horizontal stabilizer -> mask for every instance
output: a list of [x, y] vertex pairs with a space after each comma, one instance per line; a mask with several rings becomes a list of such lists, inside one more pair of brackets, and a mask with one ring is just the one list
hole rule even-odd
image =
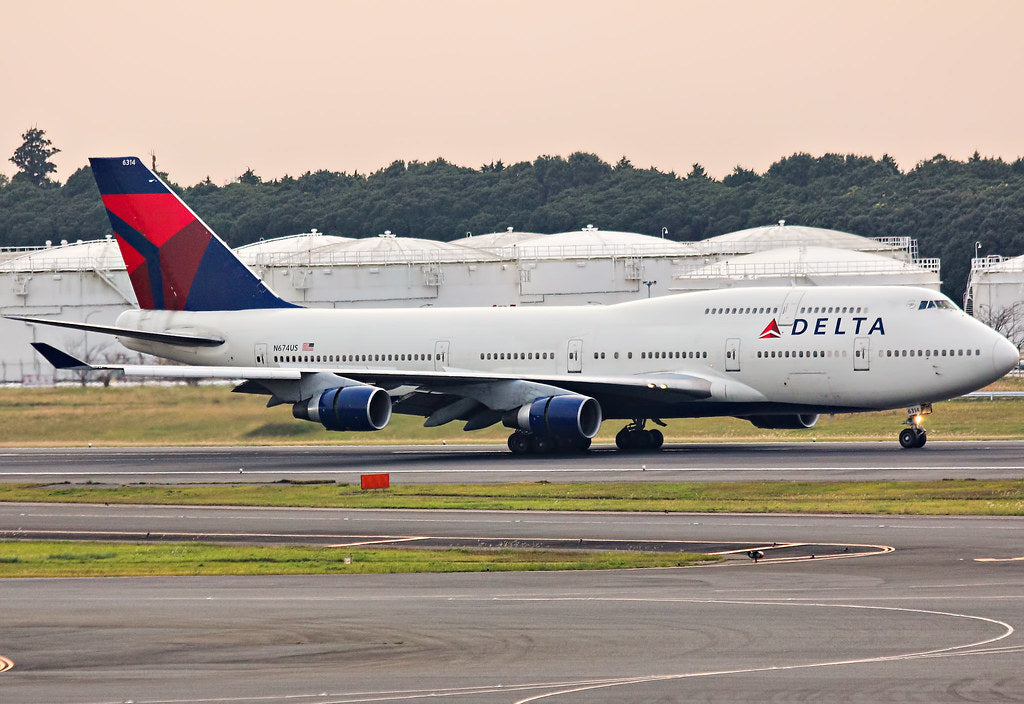
[[[77, 371], [118, 371], [129, 377], [184, 379], [260, 380], [298, 382], [305, 378], [317, 377], [318, 372], [305, 372], [297, 368], [265, 367], [238, 367], [158, 364], [152, 365], [122, 364], [89, 364], [46, 343], [32, 342], [31, 344], [41, 355], [57, 369]], [[338, 376], [339, 384], [343, 385], [347, 380]]]
[[71, 355], [48, 344], [40, 342], [32, 342], [31, 345], [52, 365], [59, 370], [76, 370], [80, 371], [93, 369], [92, 366], [76, 358]]
[[30, 323], [82, 330], [88, 332], [94, 332], [160, 343], [184, 346], [210, 347], [222, 345], [225, 341], [219, 338], [173, 333], [148, 331], [111, 326], [20, 316], [3, 316], [9, 319]]

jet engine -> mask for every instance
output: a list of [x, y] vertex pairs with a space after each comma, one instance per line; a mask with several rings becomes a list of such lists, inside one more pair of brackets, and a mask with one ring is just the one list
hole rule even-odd
[[560, 395], [538, 399], [506, 413], [502, 419], [504, 426], [528, 431], [538, 436], [547, 436], [567, 438], [593, 438], [601, 428], [602, 412], [599, 404], [595, 399], [579, 395]]
[[819, 418], [819, 414], [797, 414], [793, 415], [760, 415], [744, 416], [743, 418], [751, 423], [756, 427], [764, 429], [807, 429], [813, 427], [817, 422]]
[[293, 417], [321, 423], [327, 430], [344, 431], [374, 431], [383, 429], [389, 423], [392, 413], [391, 400], [387, 392], [380, 388], [367, 385], [352, 386], [327, 389], [306, 400], [293, 404]]

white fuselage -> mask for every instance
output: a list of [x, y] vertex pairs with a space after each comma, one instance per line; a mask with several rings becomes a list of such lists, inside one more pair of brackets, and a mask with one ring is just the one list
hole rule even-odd
[[[895, 408], [950, 398], [984, 386], [1007, 372], [1018, 360], [1018, 350], [1003, 337], [958, 309], [930, 288], [853, 286], [847, 287], [745, 288], [683, 294], [608, 306], [343, 310], [321, 309], [282, 309], [200, 313], [134, 310], [121, 315], [118, 325], [149, 330], [222, 336], [226, 343], [217, 347], [187, 348], [120, 338], [127, 347], [185, 363], [219, 366], [262, 366], [328, 370], [343, 376], [346, 370], [470, 371], [533, 377], [545, 375], [615, 378], [664, 373], [693, 375], [712, 381], [712, 398], [676, 407], [672, 416], [729, 415], [781, 408], [812, 412]], [[604, 408], [605, 417], [637, 417], [636, 404], [624, 409]]]

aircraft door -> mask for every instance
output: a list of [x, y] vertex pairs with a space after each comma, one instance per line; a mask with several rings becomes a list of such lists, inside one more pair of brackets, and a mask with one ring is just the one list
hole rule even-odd
[[853, 362], [855, 371], [865, 371], [869, 370], [870, 360], [870, 339], [867, 337], [855, 337], [854, 354], [854, 358]]
[[444, 371], [449, 364], [449, 349], [450, 345], [449, 341], [435, 341], [434, 364], [434, 371]]
[[567, 371], [570, 373], [582, 373], [582, 352], [583, 342], [579, 339], [571, 339], [568, 341], [567, 354]]
[[740, 338], [730, 338], [726, 340], [725, 361], [725, 371], [730, 372], [740, 371]]
[[793, 324], [804, 292], [796, 290], [787, 294], [776, 322], [781, 326], [789, 326]]
[[256, 366], [268, 366], [269, 362], [267, 357], [268, 347], [268, 343], [255, 343], [255, 362]]

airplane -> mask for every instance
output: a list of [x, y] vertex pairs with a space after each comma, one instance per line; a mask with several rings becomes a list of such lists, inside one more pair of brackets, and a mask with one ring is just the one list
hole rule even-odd
[[512, 431], [507, 444], [513, 454], [587, 451], [605, 419], [628, 421], [614, 439], [619, 450], [656, 450], [663, 446], [662, 419], [735, 416], [762, 428], [813, 428], [820, 415], [906, 408], [908, 416], [898, 438], [902, 448], [923, 448], [928, 436], [921, 422], [934, 403], [981, 388], [1018, 366], [1019, 350], [1004, 337], [959, 309], [950, 299], [930, 289], [900, 286], [745, 287], [680, 294], [603, 306], [491, 307], [342, 310], [303, 308], [279, 298], [227, 246], [139, 157], [89, 159], [140, 308], [121, 313], [113, 326], [18, 316], [14, 320], [112, 334], [127, 348], [179, 363], [172, 365], [89, 364], [45, 343], [32, 344], [56, 369], [120, 371], [126, 376], [241, 380], [233, 391], [268, 396], [267, 407], [291, 403], [293, 416], [338, 432], [383, 430], [394, 413], [422, 416], [427, 428], [461, 420], [467, 432], [501, 423]]

